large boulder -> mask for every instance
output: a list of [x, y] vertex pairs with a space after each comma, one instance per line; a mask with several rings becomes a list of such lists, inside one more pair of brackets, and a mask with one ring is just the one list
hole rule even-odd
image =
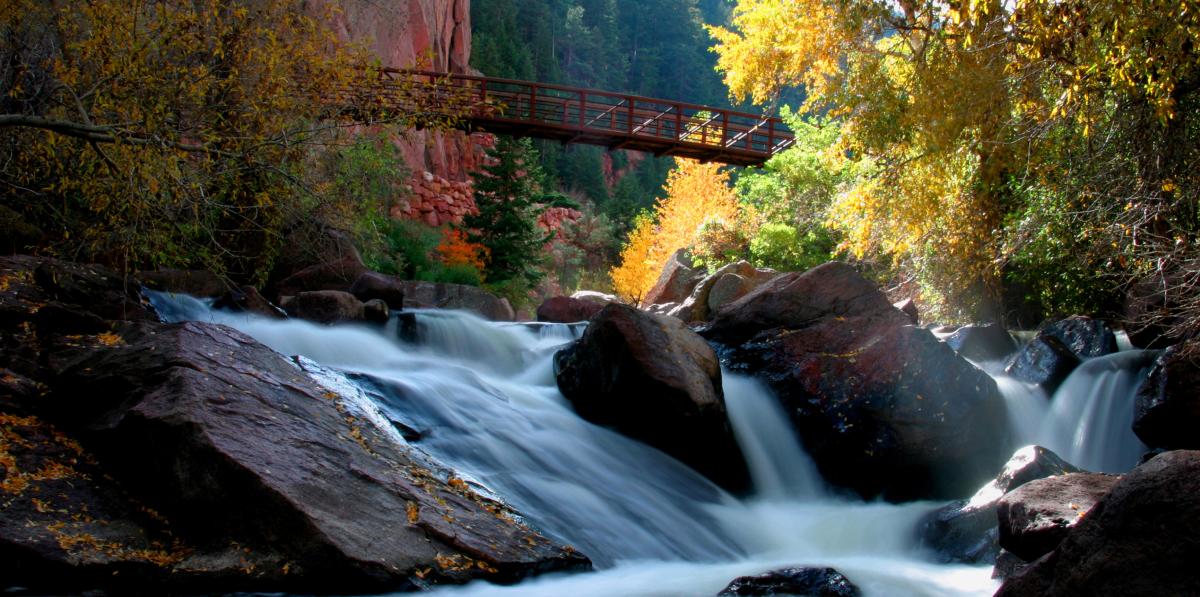
[[1018, 352], [1006, 367], [1006, 372], [1015, 378], [1028, 383], [1040, 385], [1048, 394], [1052, 394], [1066, 377], [1085, 359], [1106, 355], [1117, 351], [1115, 335], [1105, 322], [1084, 316], [1072, 316], [1044, 326], [1033, 339]]
[[613, 302], [619, 303], [623, 302], [617, 296], [590, 290], [580, 290], [572, 294], [571, 298], [577, 299], [598, 304], [602, 307]]
[[861, 593], [860, 589], [834, 568], [802, 567], [791, 567], [771, 571], [760, 575], [740, 577], [731, 581], [727, 587], [719, 593], [719, 597], [770, 596], [777, 595], [803, 595], [809, 597], [858, 597]]
[[1200, 558], [1200, 451], [1174, 451], [1159, 455], [1125, 475], [1068, 534], [1054, 551], [1007, 580], [997, 593], [997, 597], [1059, 597], [1082, 595], [1119, 595], [1129, 597], [1155, 597], [1163, 595], [1200, 595], [1200, 578], [1195, 568]]
[[654, 287], [647, 293], [642, 302], [646, 305], [650, 305], [674, 302], [678, 303], [688, 297], [696, 285], [704, 276], [703, 270], [693, 269], [693, 264], [685, 249], [678, 249], [666, 262]]
[[364, 317], [364, 303], [348, 292], [328, 290], [324, 291], [302, 292], [295, 296], [293, 301], [289, 303], [290, 314], [295, 317], [325, 324], [362, 321]]
[[785, 406], [805, 445], [825, 479], [869, 497], [882, 494], [889, 499], [952, 498], [968, 495], [988, 480], [1011, 453], [1004, 427], [1005, 405], [992, 379], [958, 356], [926, 330], [910, 326], [908, 316], [894, 307], [877, 287], [845, 263], [831, 262], [805, 272], [780, 275], [718, 312], [702, 334], [724, 346], [720, 351], [731, 367], [754, 374], [769, 384]]
[[389, 309], [398, 311], [404, 308], [404, 281], [399, 278], [371, 271], [367, 271], [361, 274], [349, 288], [349, 292], [364, 303], [373, 300], [382, 300]]
[[[365, 270], [362, 259], [353, 241], [347, 233], [315, 220], [309, 219], [300, 222], [286, 233], [281, 243], [265, 288], [268, 295], [274, 297], [291, 295], [298, 291], [331, 289], [346, 290], [358, 274]], [[338, 268], [353, 273], [342, 287], [307, 287], [283, 289], [278, 286], [281, 281], [301, 271], [328, 264], [343, 264]]]
[[961, 356], [976, 361], [985, 361], [1003, 359], [1017, 350], [1017, 344], [1009, 333], [1002, 325], [995, 323], [962, 326], [943, 340]]
[[602, 309], [590, 322], [581, 339], [554, 355], [558, 387], [584, 419], [608, 426], [667, 452], [732, 491], [746, 489], [750, 478], [728, 420], [722, 391], [720, 364], [711, 346], [675, 318], [642, 312], [633, 307], [612, 303]]
[[[743, 296], [777, 275], [774, 270], [756, 268], [746, 261], [738, 261], [722, 267], [712, 274], [705, 277], [694, 286], [691, 293], [668, 313], [688, 323], [708, 321], [715, 312], [713, 305], [719, 308]], [[721, 281], [722, 287], [716, 298], [711, 296], [712, 289]]]
[[404, 308], [431, 308], [464, 310], [471, 311], [484, 318], [494, 321], [512, 321], [516, 318], [514, 310], [507, 300], [497, 297], [478, 287], [448, 283], [439, 283], [419, 281], [405, 281], [403, 286], [404, 296]]
[[1006, 367], [1005, 372], [1016, 379], [1032, 384], [1038, 385], [1050, 396], [1081, 362], [1080, 358], [1072, 352], [1068, 346], [1055, 336], [1038, 334], [1017, 353]]
[[[341, 394], [315, 380], [309, 361], [288, 359], [228, 327], [200, 323], [170, 324], [123, 323], [106, 335], [61, 337], [46, 361], [52, 389], [44, 408], [65, 435], [44, 431], [53, 440], [43, 452], [44, 459], [67, 453], [81, 469], [60, 472], [72, 490], [58, 495], [61, 483], [49, 484], [40, 519], [46, 526], [31, 533], [19, 517], [30, 510], [0, 511], [0, 548], [6, 557], [0, 583], [56, 584], [60, 577], [41, 577], [47, 570], [97, 583], [87, 588], [103, 588], [131, 577], [145, 583], [138, 590], [160, 583], [178, 589], [214, 591], [375, 592], [484, 578], [508, 582], [539, 571], [585, 567], [588, 560], [529, 529], [508, 507], [481, 494], [399, 438], [393, 428], [373, 415], [372, 405], [361, 395]], [[79, 437], [79, 445], [60, 437]]]
[[1075, 472], [1079, 470], [1042, 446], [1026, 446], [1017, 450], [998, 476], [982, 488], [968, 500], [958, 500], [931, 512], [918, 523], [918, 538], [922, 545], [935, 551], [939, 559], [946, 562], [977, 563], [995, 563], [1000, 552], [997, 510], [997, 503], [1005, 494], [1033, 480]]
[[1178, 449], [1200, 449], [1200, 394], [1197, 390], [1200, 386], [1200, 342], [1169, 347], [1158, 359], [1149, 376], [1139, 389], [1136, 400], [1133, 430], [1144, 443], [1153, 448]]
[[1041, 330], [1040, 334], [1056, 337], [1060, 340], [1077, 356], [1083, 359], [1107, 355], [1117, 351], [1118, 349], [1114, 333], [1104, 321], [1084, 316], [1075, 315], [1050, 324]]
[[1029, 563], [1053, 550], [1098, 501], [1117, 483], [1119, 477], [1107, 474], [1078, 472], [1044, 478], [1030, 482], [1003, 496], [997, 503], [1000, 546]]
[[536, 317], [538, 322], [561, 323], [573, 323], [588, 320], [602, 309], [602, 305], [596, 303], [564, 296], [556, 296], [546, 300], [537, 308]]

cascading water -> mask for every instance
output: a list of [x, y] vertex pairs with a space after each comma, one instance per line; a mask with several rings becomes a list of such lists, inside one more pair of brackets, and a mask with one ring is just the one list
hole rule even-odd
[[725, 373], [724, 389], [731, 420], [759, 491], [753, 499], [737, 500], [662, 452], [580, 419], [556, 388], [552, 366], [553, 352], [579, 334], [583, 326], [496, 324], [459, 312], [416, 312], [419, 346], [397, 340], [395, 323], [383, 330], [359, 326], [320, 326], [298, 321], [276, 321], [212, 310], [193, 298], [155, 294], [153, 300], [167, 319], [212, 321], [233, 326], [285, 355], [300, 354], [326, 367], [340, 370], [390, 423], [403, 430], [407, 441], [513, 504], [537, 528], [577, 547], [597, 564], [595, 573], [547, 575], [507, 588], [481, 582], [437, 589], [437, 593], [476, 595], [713, 595], [734, 577], [792, 565], [834, 566], [870, 595], [986, 596], [996, 589], [988, 568], [937, 564], [923, 558], [911, 531], [933, 504], [869, 504], [832, 497], [827, 492], [774, 397], [755, 379]]
[[1075, 466], [1094, 472], [1123, 473], [1133, 468], [1147, 448], [1132, 431], [1135, 396], [1138, 388], [1148, 375], [1157, 351], [1131, 349], [1086, 360], [1069, 375], [1049, 399], [1041, 389], [1004, 375], [998, 363], [985, 363], [980, 366], [992, 374], [1007, 403], [1010, 423], [1015, 439], [1022, 444], [1038, 444], [1051, 450]]

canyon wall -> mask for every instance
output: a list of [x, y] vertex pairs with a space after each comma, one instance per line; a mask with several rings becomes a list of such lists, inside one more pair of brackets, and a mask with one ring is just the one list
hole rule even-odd
[[[332, 4], [338, 7], [328, 25], [343, 39], [368, 43], [385, 67], [414, 68], [456, 73], [468, 73], [471, 45], [470, 0], [313, 0], [312, 7], [318, 11]], [[430, 180], [444, 187], [460, 187], [469, 180], [469, 173], [480, 165], [485, 141], [459, 132], [443, 133], [424, 131], [408, 131], [397, 143], [413, 171], [412, 184], [415, 191], [432, 187]]]

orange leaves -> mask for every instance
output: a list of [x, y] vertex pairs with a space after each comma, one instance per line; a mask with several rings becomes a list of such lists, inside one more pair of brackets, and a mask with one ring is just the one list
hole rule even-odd
[[474, 268], [482, 274], [489, 251], [482, 244], [470, 242], [465, 231], [447, 228], [442, 233], [442, 238], [436, 250], [445, 265], [450, 266], [457, 266], [466, 265]]

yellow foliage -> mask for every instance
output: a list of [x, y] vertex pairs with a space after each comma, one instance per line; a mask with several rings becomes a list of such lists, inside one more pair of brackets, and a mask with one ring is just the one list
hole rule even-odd
[[688, 159], [676, 159], [676, 166], [669, 174], [664, 189], [666, 196], [657, 202], [653, 217], [646, 215], [639, 217], [621, 255], [621, 264], [611, 272], [614, 289], [619, 296], [633, 304], [638, 304], [655, 284], [663, 266], [673, 253], [680, 249], [690, 247], [698, 240], [704, 223], [715, 220], [736, 228], [748, 219], [742, 217], [736, 195], [729, 183], [729, 172], [721, 170], [721, 164], [700, 162]]

